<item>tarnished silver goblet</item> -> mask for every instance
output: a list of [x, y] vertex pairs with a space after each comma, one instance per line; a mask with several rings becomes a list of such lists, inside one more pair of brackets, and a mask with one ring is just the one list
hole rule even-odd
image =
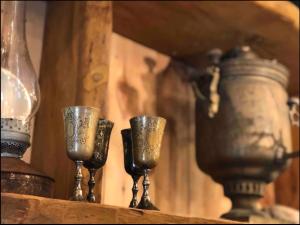
[[104, 166], [106, 162], [108, 154], [109, 144], [111, 132], [113, 128], [114, 124], [114, 123], [108, 120], [104, 119], [100, 119], [98, 122], [95, 139], [94, 148], [93, 154], [91, 158], [83, 163], [84, 167], [86, 167], [89, 171], [90, 176], [88, 184], [89, 186], [89, 191], [87, 196], [87, 200], [90, 202], [96, 202], [96, 198], [94, 192], [95, 181], [95, 177], [97, 170]]
[[75, 162], [76, 166], [75, 184], [73, 194], [71, 200], [77, 201], [81, 201], [85, 198], [83, 198], [81, 185], [82, 175], [81, 167], [83, 163], [83, 161], [88, 160], [92, 157], [94, 148], [95, 137], [97, 125], [99, 118], [100, 110], [96, 108], [84, 106], [74, 106], [70, 107], [64, 108], [63, 113], [64, 121], [65, 135], [67, 154], [69, 158]]
[[132, 195], [132, 199], [129, 206], [131, 208], [135, 208], [138, 204], [137, 198], [138, 188], [138, 182], [140, 178], [143, 174], [143, 170], [142, 170], [136, 166], [133, 162], [132, 140], [131, 133], [131, 129], [124, 129], [121, 131], [123, 143], [124, 157], [124, 163], [126, 172], [131, 176], [133, 180]]
[[149, 188], [150, 182], [148, 173], [152, 169], [157, 165], [160, 155], [160, 151], [164, 130], [166, 124], [166, 120], [160, 117], [146, 116], [138, 116], [130, 119], [130, 123], [132, 131], [133, 155], [133, 161], [135, 165], [139, 168], [143, 170], [144, 175], [143, 186], [144, 191], [143, 192], [142, 198], [137, 208], [141, 209], [156, 210], [160, 210], [153, 205], [150, 199], [149, 194]]

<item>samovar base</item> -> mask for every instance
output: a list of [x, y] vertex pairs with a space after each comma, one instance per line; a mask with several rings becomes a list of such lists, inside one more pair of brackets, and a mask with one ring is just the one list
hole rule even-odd
[[222, 218], [227, 219], [248, 222], [250, 221], [251, 216], [262, 217], [268, 216], [263, 212], [261, 207], [259, 203], [259, 199], [263, 197], [264, 192], [266, 184], [263, 182], [255, 180], [233, 180], [223, 183], [225, 195], [231, 199], [232, 205], [232, 209], [227, 213], [221, 216]]
[[[227, 213], [222, 215], [221, 218], [225, 219], [238, 221], [242, 222], [246, 222], [252, 224], [299, 224], [299, 213], [298, 211], [298, 216], [294, 213], [298, 210], [293, 209], [283, 206], [285, 208], [281, 209], [282, 205], [279, 209], [276, 209], [280, 206], [277, 205], [267, 208], [259, 210], [239, 209], [233, 209], [229, 212]], [[270, 208], [273, 208], [272, 212], [270, 212]], [[274, 208], [278, 211], [274, 213]]]
[[265, 213], [259, 210], [235, 208], [234, 208], [229, 211], [229, 212], [222, 215], [221, 218], [230, 220], [234, 220], [244, 222], [250, 222], [252, 217], [259, 218], [264, 218], [268, 217]]

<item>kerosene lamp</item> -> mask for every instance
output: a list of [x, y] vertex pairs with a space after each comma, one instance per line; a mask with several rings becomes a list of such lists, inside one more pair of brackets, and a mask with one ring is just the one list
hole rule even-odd
[[25, 36], [25, 1], [1, 1], [1, 9], [2, 13], [1, 24], [1, 192], [11, 192], [44, 196], [50, 196], [52, 179], [35, 170], [28, 164], [20, 160], [28, 147], [30, 146], [30, 123], [38, 109], [40, 101], [40, 91], [37, 77], [32, 64], [27, 47]]

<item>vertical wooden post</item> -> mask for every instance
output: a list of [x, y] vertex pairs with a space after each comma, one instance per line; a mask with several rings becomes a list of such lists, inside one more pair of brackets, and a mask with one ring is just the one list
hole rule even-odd
[[[104, 105], [108, 80], [109, 68], [109, 58], [110, 42], [112, 30], [112, 9], [111, 2], [107, 1], [77, 1], [71, 2], [66, 1], [60, 2], [57, 1], [48, 3], [40, 76], [40, 83], [42, 99], [39, 111], [37, 115], [33, 142], [32, 163], [33, 166], [55, 179], [55, 184], [54, 197], [65, 199], [69, 197], [72, 190], [74, 173], [74, 164], [67, 157], [65, 148], [62, 115], [62, 109], [67, 106], [76, 105], [84, 105], [98, 107], [102, 109], [102, 113], [105, 114]], [[96, 179], [97, 184], [95, 188], [97, 202], [100, 198], [100, 181], [102, 173], [98, 172]], [[88, 176], [85, 176], [84, 182], [87, 183]]]

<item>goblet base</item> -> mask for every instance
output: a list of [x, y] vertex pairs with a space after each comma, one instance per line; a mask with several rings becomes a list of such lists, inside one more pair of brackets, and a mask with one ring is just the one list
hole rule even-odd
[[151, 210], [155, 210], [159, 211], [159, 209], [149, 200], [141, 200], [137, 207], [138, 209]]
[[92, 196], [88, 195], [87, 197], [87, 201], [91, 203], [96, 203], [96, 199], [94, 195], [90, 195]]
[[83, 197], [79, 195], [77, 196], [72, 196], [70, 199], [70, 201], [84, 201], [84, 197]]

